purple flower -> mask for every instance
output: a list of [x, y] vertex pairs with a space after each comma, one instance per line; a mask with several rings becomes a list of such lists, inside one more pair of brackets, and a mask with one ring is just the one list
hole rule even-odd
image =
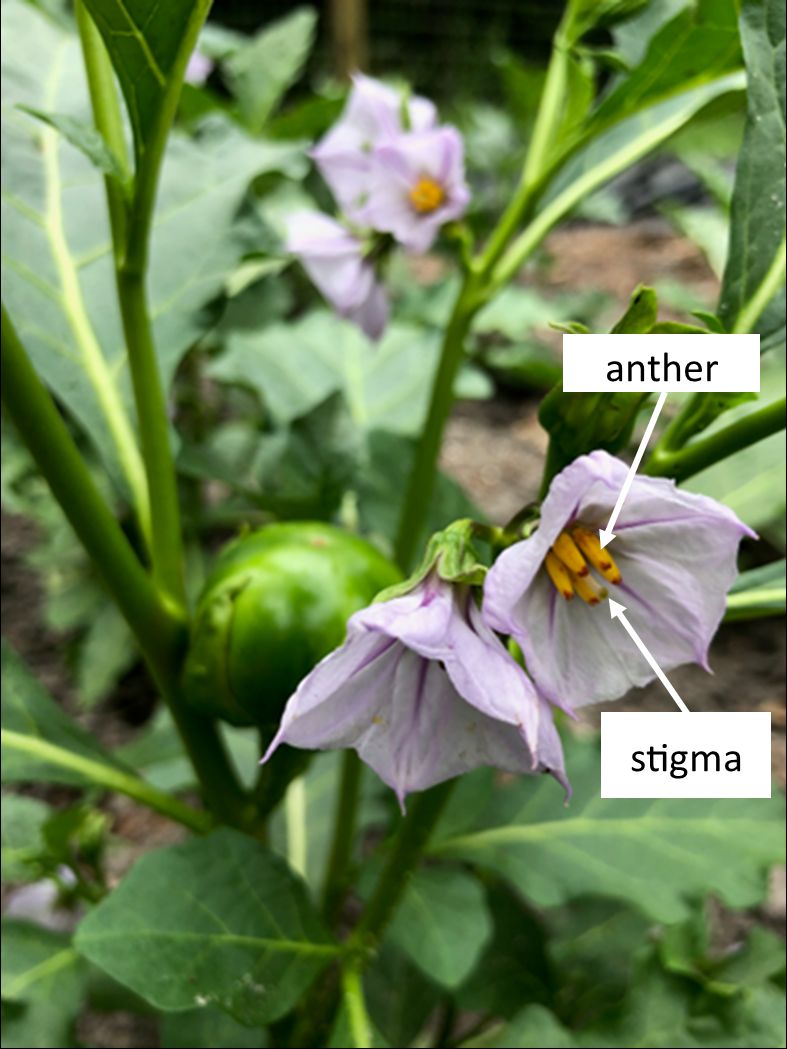
[[378, 339], [385, 329], [389, 312], [388, 300], [384, 289], [378, 282], [372, 265], [365, 259], [362, 243], [335, 220], [317, 212], [300, 212], [290, 216], [287, 221], [286, 249], [298, 257], [312, 281], [339, 314], [353, 321], [372, 339]]
[[415, 130], [424, 130], [435, 126], [436, 114], [434, 105], [427, 100], [416, 96], [405, 101], [399, 93], [377, 80], [356, 73], [347, 104], [340, 119], [312, 150], [312, 155], [321, 173], [346, 215], [352, 220], [363, 221], [363, 210], [368, 193], [373, 151], [377, 145], [403, 131], [402, 117], [403, 107], [406, 103], [410, 127]]
[[463, 141], [454, 127], [445, 126], [431, 130], [402, 134], [376, 148], [364, 215], [365, 219], [374, 229], [390, 233], [402, 244], [413, 251], [421, 253], [429, 249], [442, 225], [463, 215], [469, 200], [469, 193], [464, 177]]
[[188, 62], [185, 73], [185, 81], [196, 86], [201, 86], [207, 80], [214, 68], [214, 62], [206, 56], [195, 50], [191, 55]]
[[476, 767], [487, 765], [518, 773], [549, 771], [567, 788], [561, 746], [549, 707], [494, 633], [484, 625], [470, 588], [446, 583], [433, 573], [406, 595], [375, 604], [355, 614], [349, 621], [347, 641], [309, 673], [287, 704], [278, 733], [268, 749], [265, 761], [281, 742], [309, 749], [353, 748], [397, 794], [401, 803], [409, 792], [424, 789]]
[[615, 528], [614, 546], [601, 549], [597, 532], [605, 527], [627, 474], [626, 464], [604, 452], [598, 451], [576, 460], [555, 477], [542, 507], [539, 527], [533, 535], [503, 552], [485, 578], [483, 620], [496, 631], [512, 635], [522, 648], [528, 671], [541, 691], [551, 702], [577, 707], [622, 696], [630, 687], [643, 685], [654, 677], [647, 663], [634, 653], [605, 605], [597, 608], [608, 593], [597, 577], [611, 585], [657, 662], [666, 670], [693, 660], [707, 670], [708, 647], [725, 611], [727, 590], [736, 576], [736, 554], [741, 537], [755, 535], [727, 508], [709, 498], [679, 490], [671, 480], [636, 477]]

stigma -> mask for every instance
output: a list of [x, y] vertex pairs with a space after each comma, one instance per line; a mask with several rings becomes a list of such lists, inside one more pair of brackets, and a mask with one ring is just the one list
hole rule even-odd
[[438, 182], [428, 177], [421, 177], [410, 190], [408, 195], [410, 203], [417, 213], [426, 214], [434, 211], [442, 204], [445, 198], [445, 192], [443, 186]]
[[591, 572], [591, 568], [601, 576], [603, 580], [614, 585], [620, 585], [622, 581], [620, 570], [607, 550], [601, 547], [596, 531], [582, 525], [575, 525], [569, 530], [561, 532], [546, 555], [544, 566], [552, 583], [564, 599], [569, 600], [576, 594], [583, 601], [592, 606], [598, 604], [608, 596], [607, 589], [599, 583]]

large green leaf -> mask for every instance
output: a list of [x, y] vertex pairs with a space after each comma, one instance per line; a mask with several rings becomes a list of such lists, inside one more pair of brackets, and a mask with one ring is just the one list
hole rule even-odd
[[103, 37], [125, 98], [138, 153], [142, 153], [162, 104], [190, 21], [195, 17], [202, 23], [210, 4], [204, 0], [169, 0], [165, 3], [152, 3], [148, 0], [85, 0], [85, 4]]
[[224, 1012], [208, 1005], [187, 1012], [166, 1013], [161, 1017], [159, 1042], [161, 1049], [259, 1049], [269, 1044], [262, 1029], [243, 1025]]
[[[91, 734], [69, 718], [40, 685], [22, 660], [4, 639], [2, 647], [3, 698], [2, 703], [3, 750], [2, 777], [4, 782], [22, 782], [45, 781], [81, 786], [93, 785], [95, 781], [91, 776], [69, 765], [68, 756], [75, 755], [115, 770], [126, 771], [125, 766], [107, 752]], [[39, 741], [45, 745], [41, 748], [36, 747]]]
[[740, 66], [741, 60], [737, 20], [737, 6], [734, 0], [699, 0], [687, 5], [657, 31], [650, 40], [645, 54], [629, 75], [619, 79], [594, 112], [584, 130], [588, 134], [592, 134], [659, 101], [720, 76]]
[[483, 890], [474, 878], [461, 870], [436, 868], [418, 870], [409, 882], [406, 894], [389, 928], [388, 937], [409, 955], [412, 961], [434, 980], [451, 989], [461, 983], [473, 968], [492, 931], [492, 925], [487, 911]]
[[58, 1046], [67, 1049], [76, 1045], [73, 1029], [78, 1014], [87, 977], [87, 966], [72, 947], [68, 936], [21, 921], [3, 921], [2, 972], [3, 1026], [3, 1049], [32, 1049]]
[[50, 806], [36, 798], [8, 792], [3, 794], [2, 803], [2, 882], [28, 881], [35, 878], [39, 872], [37, 860], [45, 848], [42, 830], [52, 813]]
[[575, 794], [567, 808], [554, 782], [523, 777], [503, 787], [488, 788], [486, 811], [475, 821], [475, 828], [437, 836], [430, 849], [435, 856], [459, 858], [495, 870], [515, 884], [527, 899], [540, 906], [555, 906], [577, 896], [594, 894], [618, 897], [629, 901], [660, 921], [678, 921], [687, 913], [687, 900], [711, 888], [732, 907], [750, 906], [764, 898], [767, 866], [778, 862], [784, 848], [782, 828], [784, 805], [780, 794], [768, 800], [600, 799], [599, 749], [596, 741], [566, 740], [566, 765]]
[[354, 325], [320, 309], [293, 324], [276, 324], [254, 332], [231, 332], [227, 340], [227, 351], [208, 369], [211, 377], [222, 382], [239, 384], [255, 390], [276, 421], [284, 425], [305, 414], [337, 389], [342, 391], [354, 422], [364, 430], [381, 428], [400, 433], [417, 434], [426, 411], [430, 383], [438, 358], [437, 338], [409, 325], [392, 325], [378, 346], [373, 346]]
[[314, 913], [303, 885], [277, 856], [252, 839], [228, 829], [143, 856], [116, 890], [88, 915], [77, 931], [75, 945], [85, 956], [161, 1010], [183, 1010], [206, 1004], [216, 1005], [246, 1025], [265, 1024], [287, 1013], [337, 950]]
[[260, 130], [286, 91], [297, 78], [309, 54], [313, 43], [317, 17], [316, 12], [309, 8], [299, 8], [273, 24], [265, 27], [249, 42], [229, 55], [224, 62], [231, 87], [238, 101], [241, 114], [249, 127], [254, 131]]
[[713, 100], [725, 94], [743, 90], [745, 83], [743, 72], [730, 72], [690, 87], [644, 108], [631, 116], [625, 116], [602, 131], [565, 164], [548, 188], [542, 203], [542, 222], [554, 215], [561, 216], [611, 178], [659, 146]]
[[[74, 36], [26, 4], [12, 0], [2, 5], [4, 39], [15, 41], [3, 51], [4, 118], [3, 299], [42, 378], [90, 434], [105, 463], [135, 492], [145, 489], [133, 427], [124, 343], [117, 309], [103, 187], [99, 170], [56, 131], [13, 107], [20, 103], [86, 122], [90, 116], [78, 42]], [[226, 274], [246, 247], [241, 226], [233, 220], [252, 176], [265, 171], [303, 172], [301, 147], [253, 141], [226, 122], [207, 125], [198, 139], [172, 136], [164, 163], [152, 238], [150, 278], [152, 320], [164, 379], [167, 383], [183, 353], [205, 328], [199, 307], [223, 290]]]
[[[781, 0], [744, 0], [741, 17], [741, 33], [748, 76], [748, 118], [738, 162], [732, 202], [732, 220], [727, 268], [724, 275], [718, 312], [730, 331], [743, 319], [745, 328], [766, 333], [784, 327], [785, 215], [785, 8]], [[749, 307], [752, 300], [758, 301], [753, 313]], [[762, 311], [775, 296], [775, 300], [761, 317]]]

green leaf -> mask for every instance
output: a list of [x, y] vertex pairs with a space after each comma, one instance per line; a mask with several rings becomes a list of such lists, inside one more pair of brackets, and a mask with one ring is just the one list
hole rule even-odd
[[87, 966], [72, 947], [69, 936], [21, 921], [4, 920], [2, 924], [3, 934], [2, 973], [3, 1019], [3, 1049], [29, 1049], [33, 1047], [59, 1046], [68, 1049], [77, 1044], [74, 1038], [74, 1025], [80, 1010], [87, 977]]
[[92, 619], [80, 644], [77, 663], [77, 686], [81, 704], [87, 708], [93, 707], [109, 695], [122, 676], [136, 664], [139, 657], [135, 641], [125, 620], [114, 603], [105, 599], [97, 616]]
[[588, 897], [573, 901], [569, 906], [549, 913], [547, 918], [550, 934], [548, 952], [558, 986], [554, 1000], [559, 1003], [561, 1016], [581, 1018], [583, 1025], [591, 1022], [617, 1004], [630, 989], [636, 977], [635, 966], [652, 953], [653, 925], [642, 912], [624, 904], [620, 900]]
[[483, 891], [477, 881], [467, 873], [455, 869], [423, 868], [415, 872], [409, 883], [406, 894], [389, 927], [388, 937], [410, 956], [411, 960], [435, 981], [452, 989], [462, 982], [473, 968], [492, 931]]
[[309, 8], [299, 8], [271, 25], [265, 27], [247, 44], [231, 53], [224, 63], [230, 86], [238, 102], [242, 118], [252, 131], [259, 132], [287, 90], [298, 77], [312, 48], [317, 20], [317, 13]]
[[34, 880], [40, 873], [37, 861], [45, 847], [42, 832], [44, 825], [53, 813], [48, 804], [35, 798], [12, 793], [4, 793], [2, 804], [2, 882], [22, 882]]
[[627, 77], [620, 78], [593, 113], [583, 133], [593, 136], [611, 124], [675, 95], [729, 73], [741, 65], [740, 45], [737, 23], [737, 7], [734, 0], [699, 0], [686, 6], [654, 34], [641, 61]]
[[494, 881], [487, 888], [487, 906], [494, 925], [493, 937], [487, 944], [474, 969], [456, 992], [457, 1003], [464, 1009], [510, 1018], [520, 1011], [523, 1001], [549, 1003], [554, 993], [554, 974], [546, 949], [546, 929], [542, 920], [529, 909], [523, 899], [503, 882]]
[[364, 986], [368, 1011], [373, 1024], [390, 1046], [406, 1046], [410, 1045], [440, 1001], [444, 999], [444, 993], [415, 966], [407, 955], [392, 943], [384, 942], [381, 946], [365, 975]]
[[286, 1014], [337, 950], [313, 910], [303, 886], [278, 857], [253, 839], [225, 828], [209, 836], [150, 853], [139, 860], [120, 885], [85, 918], [77, 932], [75, 945], [87, 958], [161, 1010], [184, 1010], [205, 1004], [216, 1005], [243, 1024], [262, 1025]]
[[763, 616], [784, 615], [787, 604], [787, 562], [783, 559], [768, 565], [747, 571], [740, 574], [731, 588], [727, 600], [726, 621], [755, 618]]
[[182, 1012], [164, 1014], [160, 1019], [160, 1049], [259, 1049], [269, 1044], [262, 1029], [242, 1025], [218, 1008], [207, 1006]]
[[537, 906], [556, 906], [580, 895], [597, 894], [625, 899], [660, 921], [680, 921], [687, 913], [687, 899], [710, 888], [732, 907], [751, 906], [764, 897], [767, 867], [778, 861], [784, 846], [780, 825], [785, 808], [779, 795], [769, 800], [615, 800], [599, 798], [599, 751], [596, 741], [565, 740], [566, 765], [575, 793], [567, 808], [555, 783], [525, 777], [496, 790], [475, 830], [437, 838], [429, 849], [434, 856], [464, 860], [499, 872]]
[[[78, 40], [29, 5], [10, 0], [2, 5], [4, 39], [16, 42], [3, 50], [3, 76], [11, 106], [4, 115], [3, 299], [42, 379], [91, 437], [106, 466], [128, 492], [144, 492], [145, 484], [134, 428], [123, 335], [118, 315], [102, 177], [90, 161], [51, 127], [35, 123], [15, 107], [16, 102], [83, 121], [89, 106]], [[304, 163], [301, 146], [253, 141], [227, 122], [217, 121], [204, 126], [198, 139], [172, 135], [163, 167], [153, 229], [149, 282], [154, 333], [163, 379], [167, 385], [182, 355], [206, 329], [201, 306], [223, 291], [226, 274], [248, 247], [243, 226], [234, 219], [251, 179], [261, 172], [303, 173]]]
[[292, 324], [276, 324], [251, 333], [231, 332], [227, 339], [227, 351], [208, 368], [209, 377], [221, 382], [242, 385], [255, 391], [278, 423], [287, 424], [304, 415], [337, 389], [343, 391], [353, 422], [363, 430], [381, 428], [400, 433], [417, 434], [427, 409], [429, 386], [438, 359], [437, 338], [409, 325], [392, 325], [378, 346], [373, 346], [352, 324], [324, 311], [316, 311]]
[[[387, 543], [394, 543], [401, 510], [401, 494], [405, 487], [415, 449], [415, 441], [402, 435], [374, 429], [368, 436], [368, 458], [356, 481], [359, 515], [363, 530]], [[439, 471], [432, 493], [428, 517], [419, 541], [421, 547], [425, 546], [429, 536], [459, 518], [483, 519], [483, 514], [472, 502], [456, 481]]]
[[178, 460], [179, 471], [197, 476], [221, 480], [242, 493], [256, 505], [283, 519], [304, 518], [329, 519], [339, 507], [342, 498], [359, 466], [362, 452], [362, 437], [350, 416], [342, 392], [336, 391], [285, 428], [263, 435], [242, 424], [231, 424], [213, 433], [202, 446], [183, 448]]
[[574, 208], [591, 193], [667, 140], [713, 100], [731, 92], [741, 91], [745, 85], [743, 72], [731, 72], [680, 91], [661, 101], [657, 101], [631, 116], [624, 117], [602, 130], [565, 163], [548, 186], [540, 203], [540, 213], [530, 227], [530, 235], [548, 231], [557, 221]]
[[744, 0], [740, 28], [748, 76], [748, 117], [738, 161], [732, 201], [732, 220], [728, 261], [722, 284], [718, 313], [728, 330], [756, 330], [765, 333], [785, 326], [785, 310], [783, 289], [785, 268], [785, 12], [781, 0]]
[[137, 153], [141, 155], [163, 103], [168, 86], [172, 78], [187, 30], [193, 19], [204, 19], [209, 5], [203, 0], [170, 0], [165, 4], [150, 4], [149, 0], [85, 0], [85, 4], [102, 36], [119, 81], [126, 103], [134, 137]]
[[99, 170], [115, 179], [123, 188], [126, 180], [126, 175], [120, 162], [96, 128], [91, 125], [62, 114], [48, 113], [23, 105], [20, 109], [57, 130], [72, 145], [83, 153]]
[[574, 1034], [561, 1024], [555, 1015], [542, 1005], [534, 1004], [526, 1007], [508, 1024], [502, 1030], [494, 1029], [488, 1035], [484, 1035], [463, 1044], [468, 1049], [528, 1049], [542, 1049], [547, 1046], [551, 1049], [572, 1049], [580, 1044], [575, 1040]]
[[[55, 782], [78, 786], [93, 786], [94, 778], [68, 765], [69, 756], [75, 755], [119, 771], [126, 771], [125, 766], [106, 751], [92, 735], [70, 719], [50, 697], [5, 639], [2, 646], [3, 703], [2, 708], [3, 760], [2, 774], [4, 782]], [[47, 744], [44, 756], [37, 752], [37, 740]], [[57, 759], [58, 752], [62, 752], [64, 759], [61, 764]]]
[[[785, 436], [784, 431], [764, 439], [719, 462], [688, 479], [684, 484], [686, 488], [712, 497], [728, 506], [750, 527], [783, 552], [787, 543], [785, 532], [785, 494], [784, 490]], [[751, 411], [783, 395], [785, 383], [785, 355], [783, 347], [761, 357], [761, 395], [752, 401], [745, 395], [730, 395], [732, 399], [744, 398], [746, 403], [739, 403], [714, 420], [707, 429], [708, 434], [731, 425]], [[728, 400], [722, 395], [704, 395], [712, 405], [717, 396], [727, 406]]]

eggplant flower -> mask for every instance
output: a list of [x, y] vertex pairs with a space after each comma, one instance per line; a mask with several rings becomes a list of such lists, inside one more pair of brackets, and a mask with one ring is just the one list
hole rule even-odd
[[300, 212], [289, 216], [287, 223], [286, 250], [298, 257], [313, 283], [339, 314], [354, 322], [372, 339], [378, 339], [384, 331], [389, 316], [389, 304], [385, 291], [378, 281], [372, 264], [365, 258], [362, 242], [331, 217], [315, 212]]
[[430, 248], [441, 226], [460, 217], [468, 206], [469, 194], [464, 175], [464, 152], [462, 139], [456, 128], [444, 126], [432, 130], [402, 134], [376, 148], [364, 219], [375, 229], [392, 234], [401, 244], [415, 252], [422, 253]]
[[410, 129], [421, 131], [432, 128], [437, 120], [435, 106], [427, 99], [416, 96], [406, 100], [394, 89], [370, 77], [355, 74], [347, 104], [340, 118], [313, 149], [311, 155], [343, 211], [352, 221], [363, 222], [372, 164], [372, 153], [376, 146], [405, 130], [402, 118], [406, 111]]
[[736, 558], [740, 539], [755, 536], [730, 510], [712, 499], [678, 489], [671, 480], [636, 477], [615, 527], [614, 553], [600, 546], [598, 531], [605, 528], [628, 471], [625, 463], [601, 450], [577, 459], [556, 476], [543, 503], [537, 532], [503, 552], [486, 576], [482, 616], [490, 628], [512, 636], [522, 648], [529, 673], [549, 701], [575, 707], [620, 698], [629, 688], [646, 684], [654, 676], [648, 664], [634, 654], [604, 602], [610, 585], [627, 609], [628, 617], [664, 670], [694, 661], [708, 671], [708, 648], [726, 609], [726, 594], [737, 573]]
[[443, 582], [434, 572], [405, 595], [371, 605], [349, 618], [347, 641], [314, 668], [287, 703], [279, 729], [263, 761], [282, 743], [308, 749], [353, 748], [395, 792], [402, 804], [408, 792], [422, 790], [478, 766], [487, 765], [517, 773], [548, 771], [567, 789], [561, 745], [549, 707], [494, 633], [483, 623], [470, 587]]
[[184, 76], [186, 82], [198, 87], [205, 83], [215, 67], [215, 63], [208, 57], [196, 50], [190, 55]]

